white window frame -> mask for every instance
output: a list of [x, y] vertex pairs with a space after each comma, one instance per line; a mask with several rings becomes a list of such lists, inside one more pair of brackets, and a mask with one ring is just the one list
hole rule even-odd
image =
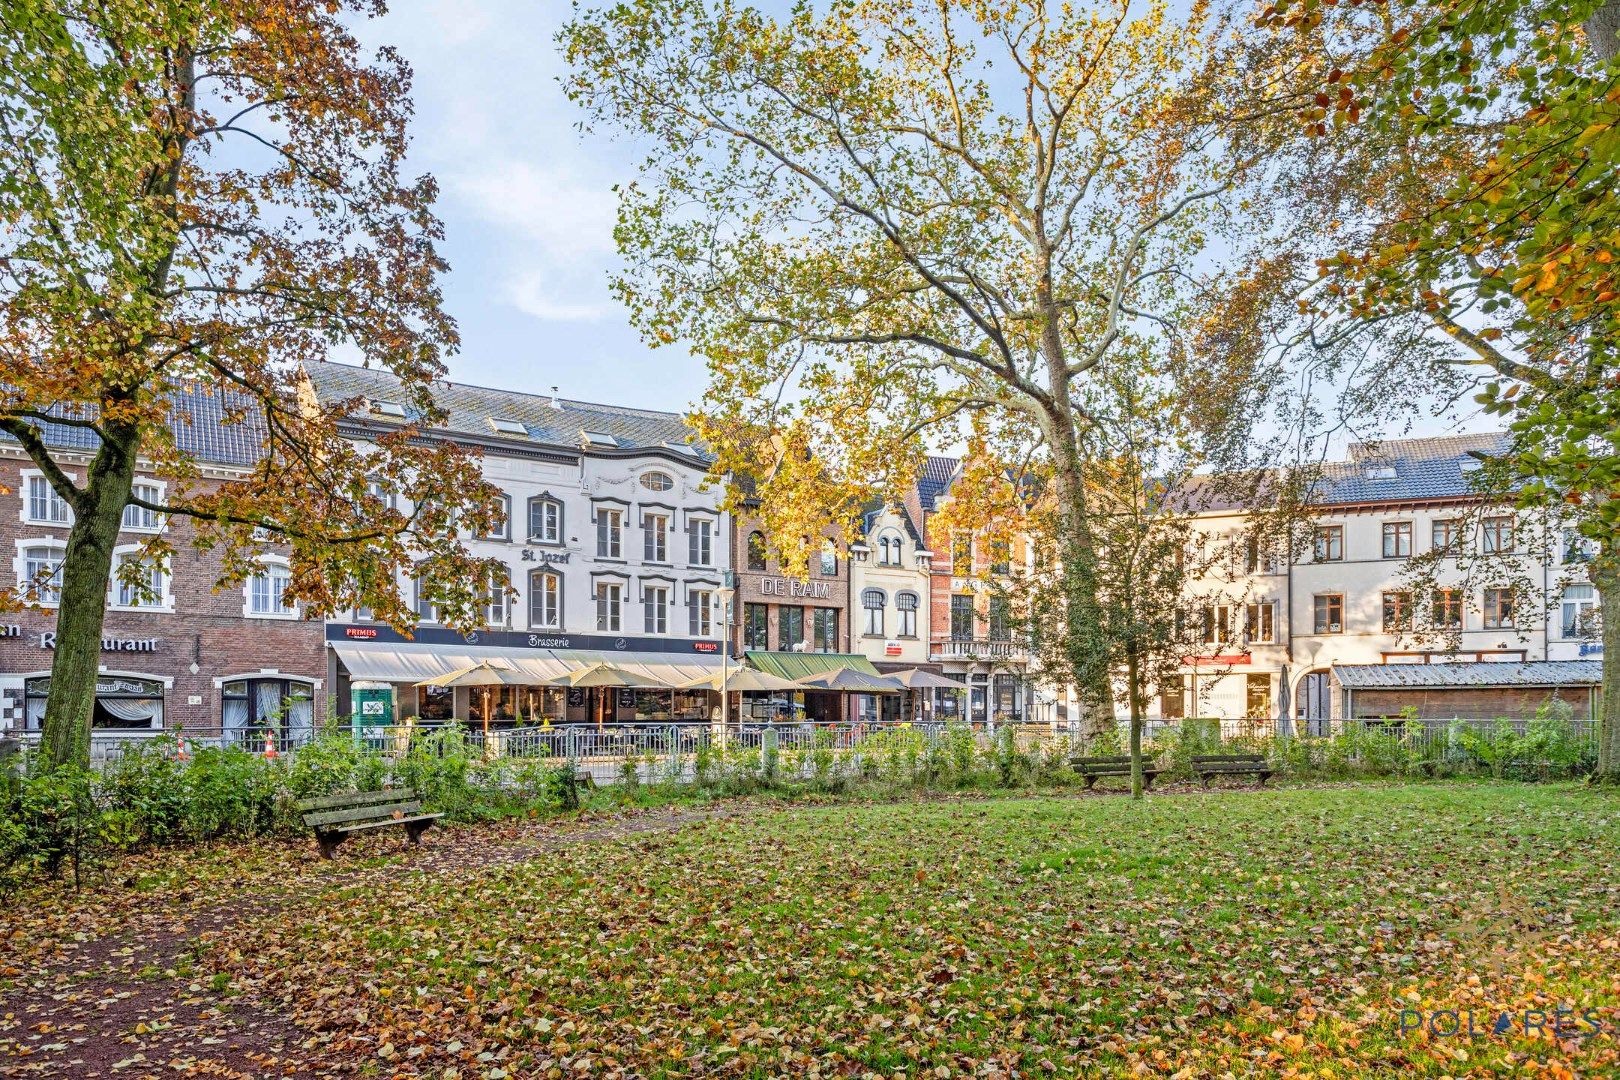
[[496, 530], [484, 535], [482, 539], [495, 542], [510, 542], [512, 535], [512, 516], [513, 502], [511, 494], [502, 492], [500, 498], [502, 507], [500, 524]]
[[290, 563], [288, 559], [280, 555], [267, 554], [257, 557], [256, 562], [264, 568], [248, 576], [243, 583], [243, 614], [244, 618], [261, 619], [294, 620], [298, 618], [300, 613], [297, 605], [282, 611], [272, 612], [260, 612], [255, 610], [253, 604], [253, 584], [256, 578], [263, 576], [273, 577], [271, 570], [276, 569], [287, 571], [290, 579]]
[[[593, 583], [592, 595], [595, 606], [595, 622], [597, 631], [604, 633], [621, 633], [623, 624], [623, 606], [625, 587], [624, 581], [599, 579]], [[611, 598], [604, 595], [604, 589], [612, 589], [614, 594]]]
[[693, 515], [688, 520], [688, 529], [696, 539], [695, 544], [701, 557], [700, 561], [692, 561], [690, 557], [694, 541], [688, 541], [688, 566], [714, 567], [714, 540], [716, 533], [716, 522], [708, 517]]
[[642, 591], [644, 619], [643, 620], [644, 630], [647, 634], [663, 636], [669, 634], [669, 614], [671, 606], [672, 588], [667, 582], [642, 585]]
[[717, 604], [713, 588], [707, 586], [701, 587], [687, 586], [687, 609], [695, 614], [688, 617], [688, 631], [696, 637], [712, 637]]
[[[43, 471], [36, 469], [25, 469], [20, 471], [18, 489], [21, 501], [21, 520], [24, 524], [60, 528], [71, 528], [74, 518], [73, 508], [56, 491]], [[60, 503], [65, 516], [61, 520], [34, 517], [32, 511], [32, 491], [35, 479], [43, 484], [49, 501]], [[64, 471], [64, 475], [76, 485], [79, 480], [78, 474]]]
[[[560, 545], [563, 541], [562, 535], [564, 530], [564, 507], [562, 501], [550, 494], [531, 496], [527, 502], [526, 525], [527, 540], [533, 544]], [[555, 531], [554, 535], [547, 536], [544, 531], [536, 532], [532, 530], [534, 509], [537, 503], [542, 507], [540, 520], [543, 527], [547, 524], [547, 510], [554, 511], [554, 521], [550, 522]]]
[[[529, 628], [534, 629], [559, 630], [563, 628], [563, 598], [564, 580], [562, 575], [554, 570], [534, 570], [529, 573], [528, 581], [529, 595], [528, 604]], [[541, 611], [542, 619], [535, 620], [535, 597], [545, 595], [544, 588], [537, 583], [548, 581], [555, 583], [555, 603], [552, 618], [548, 621], [543, 618], [545, 611]]]
[[[1590, 582], [1571, 582], [1565, 586], [1560, 595], [1560, 640], [1585, 640], [1580, 628], [1583, 618], [1597, 608], [1598, 596], [1595, 588]], [[1571, 590], [1585, 590], [1585, 596], [1571, 596]]]
[[[887, 596], [881, 589], [867, 588], [860, 593], [861, 606], [864, 612], [863, 625], [863, 637], [884, 637], [886, 625], [885, 611], [887, 603]], [[875, 605], [869, 602], [872, 600], [878, 601]]]
[[[911, 591], [903, 591], [896, 594], [897, 628], [896, 637], [911, 639], [917, 637], [917, 615], [921, 605], [920, 595]], [[904, 602], [909, 598], [912, 606], [908, 608]]]
[[[651, 512], [643, 511], [642, 520], [643, 542], [643, 561], [664, 565], [673, 563], [670, 557], [670, 536], [672, 529], [672, 516], [669, 511], [660, 510]], [[655, 549], [649, 554], [648, 549], [651, 545]]]
[[511, 598], [506, 591], [511, 585], [510, 567], [503, 567], [492, 572], [490, 582], [486, 589], [484, 611], [487, 627], [501, 629], [509, 625]]
[[[121, 521], [121, 530], [127, 532], [154, 534], [162, 532], [165, 524], [162, 514], [131, 504], [125, 504]], [[162, 503], [166, 496], [166, 483], [146, 478], [136, 478], [132, 485], [131, 494], [145, 499], [150, 502]], [[150, 515], [154, 524], [131, 524], [130, 519], [131, 511], [141, 516]], [[150, 496], [138, 494], [141, 488], [151, 489], [156, 493]]]
[[[14, 571], [21, 595], [25, 603], [44, 608], [56, 608], [60, 602], [61, 580], [61, 569], [65, 559], [66, 541], [53, 537], [36, 537], [15, 540], [16, 552], [14, 563]], [[29, 592], [33, 584], [27, 571], [27, 551], [36, 548], [47, 548], [56, 553], [58, 583], [56, 588], [57, 600], [39, 600], [29, 599]]]
[[120, 602], [123, 586], [118, 576], [118, 568], [121, 560], [127, 557], [140, 557], [143, 551], [139, 545], [122, 545], [114, 549], [112, 560], [112, 570], [109, 576], [108, 608], [112, 610], [139, 612], [174, 613], [174, 600], [172, 586], [172, 566], [164, 565], [159, 568], [162, 577], [157, 602], [152, 604], [137, 604]]
[[[623, 560], [623, 539], [625, 510], [620, 506], [601, 505], [595, 508], [594, 512], [596, 537], [595, 549], [597, 558]], [[612, 515], [605, 519], [603, 515]]]

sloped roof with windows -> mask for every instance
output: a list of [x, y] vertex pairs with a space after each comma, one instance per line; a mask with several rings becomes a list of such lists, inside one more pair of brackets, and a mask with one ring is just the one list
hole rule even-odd
[[[447, 415], [439, 431], [481, 440], [515, 440], [521, 437], [495, 433], [493, 419], [515, 421], [525, 428], [530, 440], [551, 446], [569, 448], [659, 449], [706, 461], [712, 458], [693, 441], [694, 435], [680, 413], [623, 407], [452, 382], [438, 382], [434, 388], [434, 398]], [[403, 401], [399, 380], [388, 371], [330, 362], [310, 363], [304, 368], [319, 398], [325, 402], [360, 396], [374, 400]]]
[[1441, 437], [1427, 437], [1351, 444], [1348, 461], [1327, 463], [1323, 468], [1318, 494], [1312, 501], [1317, 505], [1339, 505], [1390, 501], [1423, 500], [1469, 496], [1475, 490], [1470, 480], [1470, 471], [1478, 466], [1477, 454], [1488, 456], [1504, 453], [1509, 447], [1506, 433], [1493, 432]]
[[[170, 430], [178, 450], [204, 463], [252, 468], [263, 458], [267, 437], [262, 413], [249, 396], [200, 384], [189, 384], [171, 393]], [[47, 447], [93, 453], [100, 445], [99, 436], [91, 429], [74, 424], [45, 422], [35, 423]], [[54, 416], [95, 418], [57, 404], [46, 411]], [[0, 431], [0, 442], [17, 446], [17, 439]]]

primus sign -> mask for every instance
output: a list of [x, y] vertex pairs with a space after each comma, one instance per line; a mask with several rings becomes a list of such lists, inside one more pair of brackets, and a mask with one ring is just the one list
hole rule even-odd
[[762, 595], [795, 598], [810, 598], [831, 599], [831, 583], [823, 581], [801, 581], [789, 578], [764, 578], [759, 583], [759, 590]]

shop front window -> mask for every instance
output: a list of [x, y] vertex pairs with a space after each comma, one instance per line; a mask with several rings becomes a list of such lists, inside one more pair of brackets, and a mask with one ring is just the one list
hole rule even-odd
[[1019, 678], [1012, 675], [997, 674], [994, 678], [994, 708], [996, 719], [1016, 721], [1022, 719], [1022, 697]]
[[804, 608], [799, 606], [781, 606], [779, 610], [779, 635], [778, 650], [783, 651], [799, 650], [805, 640]]
[[312, 728], [313, 706], [312, 687], [307, 683], [281, 678], [248, 678], [225, 682], [222, 687], [222, 723], [227, 736], [238, 735], [244, 741], [253, 741], [268, 732], [307, 732]]
[[[164, 694], [162, 682], [131, 676], [103, 675], [97, 679], [91, 726], [98, 730], [123, 731], [155, 731], [163, 728]], [[31, 731], [41, 730], [51, 682], [49, 677], [27, 679], [24, 684], [25, 706], [25, 727]]]
[[813, 612], [813, 648], [817, 651], [831, 653], [839, 650], [838, 632], [838, 610], [833, 608], [815, 608]]
[[418, 686], [416, 715], [421, 721], [447, 722], [454, 717], [454, 688], [435, 686]]
[[764, 650], [768, 649], [768, 606], [764, 604], [745, 603], [743, 613], [743, 643], [745, 648]]

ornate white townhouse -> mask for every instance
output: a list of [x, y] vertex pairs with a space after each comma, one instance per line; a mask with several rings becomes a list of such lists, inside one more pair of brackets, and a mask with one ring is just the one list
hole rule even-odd
[[[879, 672], [923, 668], [941, 674], [940, 665], [930, 663], [931, 565], [933, 554], [923, 542], [920, 503], [914, 490], [909, 492], [899, 507], [875, 503], [863, 514], [860, 540], [849, 547], [851, 581], [850, 624], [853, 651], [865, 656]], [[884, 720], [900, 720], [900, 699], [895, 696], [873, 696], [862, 704]]]
[[[1597, 600], [1582, 567], [1588, 551], [1576, 536], [1547, 535], [1526, 516], [1484, 510], [1468, 479], [1481, 458], [1504, 448], [1505, 436], [1487, 433], [1351, 445], [1347, 460], [1326, 464], [1319, 484], [1309, 549], [1294, 559], [1267, 556], [1265, 541], [1250, 540], [1248, 516], [1242, 508], [1213, 506], [1198, 515], [1206, 541], [1227, 553], [1196, 587], [1197, 595], [1216, 597], [1202, 613], [1203, 652], [1185, 658], [1180, 686], [1168, 688], [1156, 705], [1159, 717], [1289, 718], [1303, 731], [1344, 716], [1388, 717], [1410, 707], [1427, 716], [1524, 716], [1553, 695], [1570, 702], [1578, 715], [1589, 715], [1599, 678], [1601, 644], [1590, 635], [1589, 618]], [[1430, 588], [1402, 574], [1413, 557], [1441, 551]], [[1412, 632], [1428, 626], [1430, 641]]]
[[[504, 561], [515, 598], [492, 589], [485, 630], [465, 636], [438, 624], [432, 605], [418, 598], [419, 628], [408, 638], [358, 613], [327, 625], [330, 673], [340, 701], [349, 701], [351, 685], [387, 689], [391, 716], [508, 724], [556, 721], [705, 720], [709, 696], [670, 689], [719, 665], [723, 622], [717, 598], [730, 566], [729, 531], [713, 491], [701, 491], [709, 463], [676, 413], [618, 407], [446, 382], [435, 393], [448, 418], [427, 436], [481, 449], [485, 477], [504, 491], [507, 513], [501, 530], [469, 541], [474, 553]], [[391, 374], [327, 362], [306, 368], [312, 387], [323, 401], [363, 396], [370, 406], [346, 433], [358, 443], [408, 421], [410, 410]], [[664, 689], [588, 693], [583, 689], [541, 685], [544, 681], [602, 659], [656, 679]], [[534, 686], [449, 690], [415, 685], [421, 680], [492, 658], [533, 676]], [[416, 583], [401, 582], [408, 598]]]

